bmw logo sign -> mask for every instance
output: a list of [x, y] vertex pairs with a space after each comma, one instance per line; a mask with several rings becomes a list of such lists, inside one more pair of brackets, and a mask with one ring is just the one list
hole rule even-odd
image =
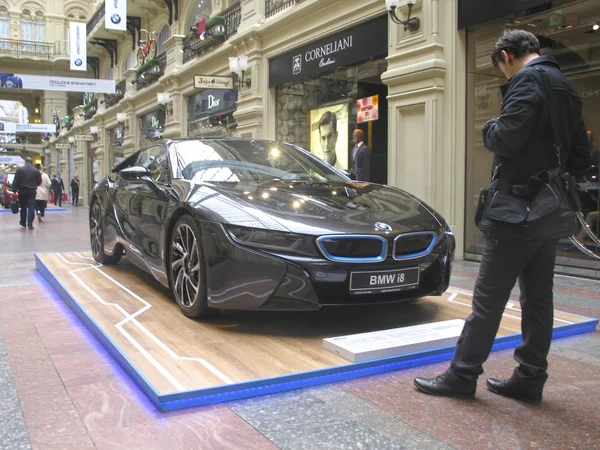
[[113, 14], [111, 17], [111, 22], [114, 24], [119, 24], [121, 22], [121, 18], [119, 14]]
[[75, 58], [74, 64], [79, 67], [80, 66], [83, 64], [82, 60], [78, 58], [76, 60]]
[[392, 227], [389, 225], [385, 223], [381, 222], [376, 222], [374, 225], [377, 230], [389, 232], [390, 231], [392, 231]]

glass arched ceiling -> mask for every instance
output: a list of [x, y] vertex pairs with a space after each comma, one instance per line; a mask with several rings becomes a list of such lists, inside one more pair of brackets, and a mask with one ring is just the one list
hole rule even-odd
[[14, 122], [18, 122], [19, 118], [19, 109], [23, 106], [21, 102], [17, 101], [5, 100], [0, 100], [0, 121]]

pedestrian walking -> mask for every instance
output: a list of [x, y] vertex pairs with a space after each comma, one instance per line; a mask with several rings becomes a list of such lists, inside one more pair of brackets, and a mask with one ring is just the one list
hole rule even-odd
[[52, 188], [54, 195], [54, 204], [59, 206], [60, 208], [62, 205], [62, 195], [65, 189], [64, 183], [61, 177], [61, 176], [60, 172], [56, 177], [56, 174], [52, 182]]
[[51, 181], [49, 176], [43, 171], [43, 167], [41, 164], [37, 164], [36, 167], [41, 173], [41, 184], [37, 187], [36, 194], [36, 206], [38, 221], [41, 223], [45, 215], [45, 211], [49, 200], [49, 196], [51, 187]]
[[17, 169], [13, 185], [14, 189], [19, 194], [20, 208], [20, 225], [25, 228], [34, 229], [33, 224], [35, 213], [36, 188], [41, 184], [42, 180], [40, 171], [33, 167], [31, 157], [25, 157], [25, 165]]
[[70, 187], [71, 188], [72, 204], [74, 206], [78, 206], [78, 202], [80, 189], [80, 181], [78, 175], [75, 175], [71, 182]]
[[[551, 343], [553, 324], [553, 278], [557, 244], [557, 238], [540, 239], [551, 224], [547, 221], [536, 235], [525, 238], [521, 233], [502, 237], [507, 228], [487, 228], [483, 255], [474, 291], [472, 312], [466, 321], [450, 366], [446, 372], [435, 378], [416, 378], [414, 382], [418, 389], [428, 394], [441, 396], [471, 398], [475, 395], [478, 377], [483, 373], [483, 363], [488, 359], [506, 304], [518, 278], [521, 293], [522, 329], [523, 340], [513, 354], [518, 364], [510, 378], [504, 380], [488, 379], [487, 386], [494, 393], [532, 404], [541, 404], [548, 366], [547, 357]], [[582, 115], [582, 102], [577, 92], [563, 75], [556, 60], [550, 56], [540, 56], [540, 45], [535, 35], [522, 30], [508, 30], [496, 43], [491, 56], [493, 65], [499, 68], [508, 79], [508, 84], [501, 89], [504, 97], [500, 116], [487, 122], [483, 128], [483, 141], [486, 148], [494, 154], [494, 168], [495, 180], [500, 180], [512, 189], [513, 195], [507, 195], [506, 209], [518, 203], [516, 186], [529, 187], [538, 174], [561, 168], [575, 175], [589, 167], [590, 147]]]

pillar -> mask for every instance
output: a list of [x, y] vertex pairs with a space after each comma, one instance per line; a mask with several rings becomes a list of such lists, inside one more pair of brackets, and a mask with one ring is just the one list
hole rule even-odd
[[58, 91], [44, 91], [41, 100], [42, 123], [53, 123], [54, 110], [58, 111], [59, 118], [62, 119], [67, 113], [67, 93]]
[[[404, 26], [395, 24], [390, 20], [389, 36], [390, 46], [387, 71], [382, 75], [382, 81], [388, 86], [389, 128], [388, 183], [406, 190], [423, 200], [444, 216], [454, 231], [457, 239], [457, 256], [461, 258], [464, 247], [465, 119], [465, 34], [457, 30], [458, 0], [418, 0], [412, 11], [412, 17], [420, 17], [422, 26], [416, 31], [404, 31]], [[397, 11], [406, 21], [408, 8], [403, 6]]]
[[265, 114], [264, 99], [268, 90], [268, 66], [263, 54], [263, 50], [261, 40], [258, 34], [261, 25], [264, 20], [264, 1], [258, 0], [244, 0], [242, 4], [242, 20], [237, 34], [230, 39], [230, 43], [239, 55], [248, 55], [248, 70], [243, 77], [251, 80], [251, 84], [248, 88], [244, 82], [238, 94], [237, 110], [234, 114], [237, 122], [237, 135], [246, 138], [264, 138], [265, 126], [264, 128]]

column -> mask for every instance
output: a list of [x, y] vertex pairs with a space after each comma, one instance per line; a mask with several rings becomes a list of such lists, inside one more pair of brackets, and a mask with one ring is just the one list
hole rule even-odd
[[[461, 258], [463, 251], [464, 232], [465, 134], [465, 34], [457, 30], [458, 0], [418, 0], [412, 11], [412, 17], [420, 17], [422, 26], [416, 31], [405, 31], [403, 26], [389, 22], [390, 51], [388, 58], [388, 69], [382, 76], [382, 81], [388, 85], [389, 129], [388, 183], [406, 190], [422, 199], [445, 217], [454, 231], [457, 239], [457, 256]], [[406, 21], [408, 8], [403, 7], [398, 12]]]
[[125, 158], [126, 157], [132, 154], [139, 149], [139, 137], [140, 133], [138, 121], [135, 112], [134, 104], [132, 100], [125, 99], [121, 101], [121, 105], [123, 108], [126, 115], [124, 135], [123, 150]]
[[[246, 28], [247, 31], [237, 38], [230, 41], [238, 55], [248, 55], [248, 70], [244, 75], [244, 79], [238, 94], [238, 102], [236, 112], [234, 113], [237, 123], [237, 134], [245, 138], [264, 138], [264, 117], [265, 113], [264, 100], [268, 90], [267, 77], [267, 65], [263, 56], [261, 42], [260, 40], [250, 28]], [[251, 84], [248, 88], [245, 83], [247, 79], [251, 79]]]
[[67, 113], [67, 92], [51, 91], [44, 91], [41, 98], [42, 123], [53, 123], [54, 110], [58, 111], [58, 115], [62, 124], [62, 119]]

